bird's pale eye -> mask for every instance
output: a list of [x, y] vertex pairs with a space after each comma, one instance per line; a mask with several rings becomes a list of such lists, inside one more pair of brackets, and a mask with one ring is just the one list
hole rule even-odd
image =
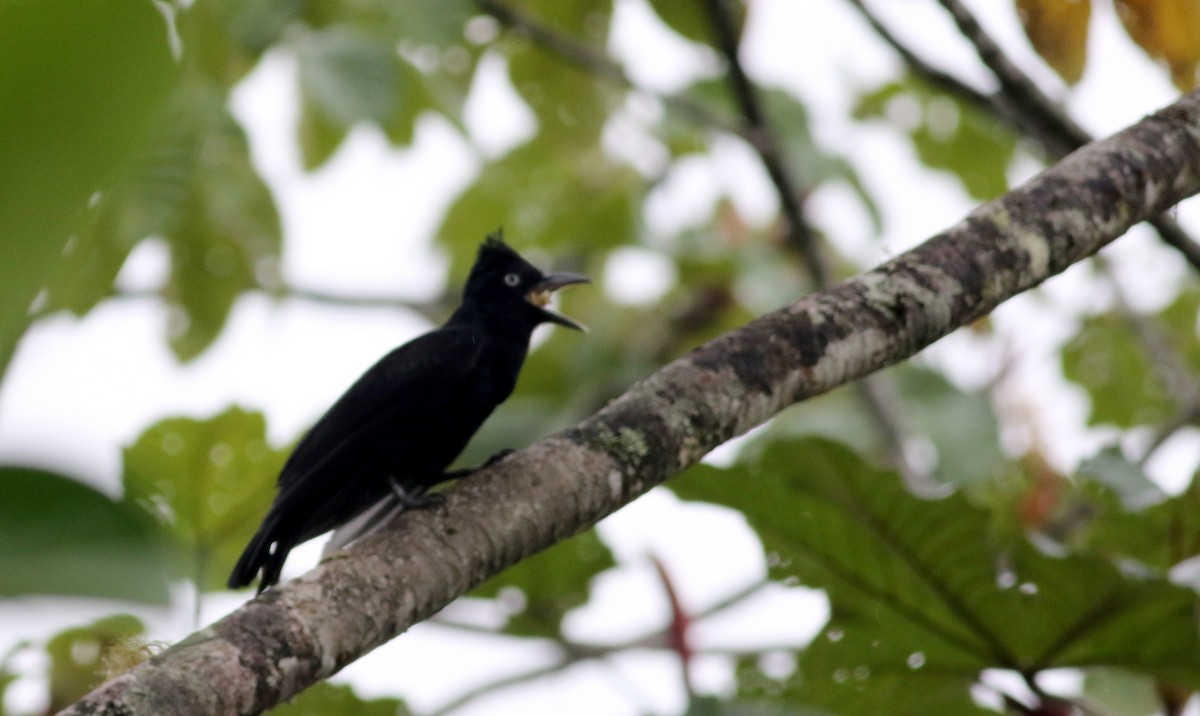
[[515, 273], [509, 273], [504, 276], [504, 281], [507, 286], [512, 287], [517, 287], [521, 281], [519, 275]]

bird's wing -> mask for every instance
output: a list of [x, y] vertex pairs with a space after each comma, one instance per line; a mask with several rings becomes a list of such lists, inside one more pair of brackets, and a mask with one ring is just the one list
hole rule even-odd
[[[276, 508], [306, 515], [305, 524], [297, 530], [305, 539], [325, 531], [350, 516], [334, 513], [362, 499], [351, 492], [362, 489], [363, 480], [379, 479], [378, 469], [386, 462], [408, 453], [414, 466], [422, 463], [424, 446], [412, 436], [422, 434], [421, 427], [459, 391], [469, 386], [482, 349], [475, 335], [468, 330], [443, 328], [423, 335], [389, 353], [365, 373], [305, 435], [281, 471]], [[374, 495], [363, 507], [380, 495]]]

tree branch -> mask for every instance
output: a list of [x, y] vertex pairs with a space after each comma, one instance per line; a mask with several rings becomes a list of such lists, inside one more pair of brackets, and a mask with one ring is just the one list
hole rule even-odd
[[1108, 140], [1090, 145], [918, 247], [878, 267], [758, 319], [707, 344], [653, 374], [590, 418], [488, 468], [486, 478], [463, 481], [447, 492], [446, 509], [405, 512], [385, 529], [333, 556], [301, 578], [267, 592], [151, 660], [105, 684], [63, 712], [72, 716], [103, 714], [252, 714], [275, 706], [433, 614], [462, 593], [519, 560], [583, 530], [694, 463], [715, 446], [754, 427], [786, 407], [900, 361], [1098, 250], [1137, 223], [1200, 191], [1200, 94], [1199, 90]]

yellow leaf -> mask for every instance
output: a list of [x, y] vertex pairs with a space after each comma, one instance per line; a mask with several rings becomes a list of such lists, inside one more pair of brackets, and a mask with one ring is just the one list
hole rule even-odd
[[1117, 0], [1116, 7], [1120, 18], [1130, 36], [1155, 60], [1165, 63], [1170, 70], [1173, 82], [1182, 92], [1196, 87], [1200, 68], [1200, 3], [1195, 0]]
[[1036, 51], [1068, 84], [1074, 84], [1081, 78], [1086, 62], [1086, 48], [1091, 7], [1090, 0], [1016, 0], [1016, 8], [1027, 36]]

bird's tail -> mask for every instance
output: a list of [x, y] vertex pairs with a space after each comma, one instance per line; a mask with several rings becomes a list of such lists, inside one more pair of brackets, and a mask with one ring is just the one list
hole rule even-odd
[[278, 582], [282, 567], [288, 553], [293, 545], [286, 544], [284, 539], [277, 536], [279, 517], [273, 510], [264, 521], [243, 552], [230, 576], [227, 584], [229, 588], [236, 589], [250, 585], [261, 569], [262, 576], [258, 589], [259, 593]]

